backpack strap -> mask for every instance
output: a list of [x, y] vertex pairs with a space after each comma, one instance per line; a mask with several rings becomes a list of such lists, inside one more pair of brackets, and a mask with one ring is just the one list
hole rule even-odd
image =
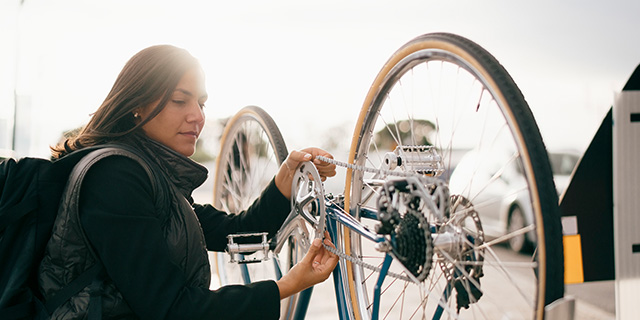
[[56, 293], [44, 303], [44, 308], [47, 310], [48, 314], [52, 314], [56, 309], [70, 298], [79, 292], [93, 281], [99, 274], [103, 268], [102, 264], [96, 262], [96, 264], [84, 272], [79, 276]]
[[143, 167], [150, 179], [152, 186], [153, 193], [157, 195], [158, 187], [153, 172], [148, 163], [140, 153], [133, 148], [123, 145], [107, 145], [89, 153], [85, 156], [76, 164], [69, 177], [65, 193], [67, 196], [63, 201], [67, 202], [71, 214], [75, 215], [81, 230], [81, 235], [91, 254], [96, 261], [96, 264], [88, 269], [45, 302], [45, 308], [48, 314], [52, 314], [58, 307], [89, 285], [90, 289], [89, 319], [100, 319], [102, 312], [102, 288], [104, 267], [89, 242], [81, 225], [79, 211], [79, 199], [82, 182], [86, 174], [92, 165], [105, 158], [111, 156], [124, 156], [132, 159], [136, 161]]

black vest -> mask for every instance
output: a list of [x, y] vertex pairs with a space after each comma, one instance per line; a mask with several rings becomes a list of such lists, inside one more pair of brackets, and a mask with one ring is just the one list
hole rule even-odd
[[[208, 288], [211, 278], [210, 266], [203, 232], [195, 213], [191, 205], [191, 192], [206, 180], [207, 172], [205, 168], [180, 154], [150, 139], [143, 139], [125, 143], [139, 150], [151, 169], [159, 186], [154, 195], [155, 211], [160, 222], [169, 251], [170, 259], [181, 268], [190, 286]], [[82, 235], [82, 231], [79, 219], [70, 213], [67, 206], [62, 205], [55, 223], [52, 237], [47, 246], [46, 253], [39, 270], [39, 285], [45, 297], [50, 296], [88, 269], [97, 263], [93, 258]], [[103, 296], [102, 301], [104, 316], [108, 318], [114, 317], [135, 318], [131, 311], [113, 283], [107, 277], [102, 288]], [[86, 316], [89, 300], [89, 288], [87, 287], [55, 311], [52, 318], [81, 319]]]

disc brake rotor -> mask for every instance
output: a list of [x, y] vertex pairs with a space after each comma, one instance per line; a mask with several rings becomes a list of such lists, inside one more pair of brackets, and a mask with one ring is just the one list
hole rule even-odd
[[482, 267], [484, 259], [484, 249], [480, 247], [484, 244], [485, 237], [481, 222], [478, 214], [469, 200], [460, 195], [452, 195], [450, 198], [450, 215], [444, 224], [440, 227], [439, 232], [446, 232], [453, 233], [457, 239], [459, 239], [456, 249], [438, 253], [442, 256], [439, 260], [441, 268], [449, 283], [451, 283], [456, 290], [457, 309], [468, 308], [470, 304], [478, 301], [482, 295], [482, 291], [480, 285], [480, 278], [484, 275]]

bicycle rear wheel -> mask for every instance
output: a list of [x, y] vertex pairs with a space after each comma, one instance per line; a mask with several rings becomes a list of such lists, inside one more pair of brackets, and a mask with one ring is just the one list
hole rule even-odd
[[[220, 152], [216, 160], [216, 174], [214, 182], [214, 206], [229, 213], [238, 213], [248, 208], [256, 199], [276, 174], [280, 166], [287, 156], [288, 152], [283, 138], [273, 119], [261, 108], [254, 106], [248, 106], [236, 113], [228, 122], [222, 135]], [[280, 273], [285, 274], [304, 254], [296, 243], [296, 239], [291, 238], [278, 255], [274, 255], [271, 260], [255, 263], [245, 264], [229, 263], [229, 257], [224, 252], [213, 253], [214, 272], [220, 285], [239, 284], [245, 284], [260, 280], [270, 279], [277, 280]], [[298, 294], [281, 302], [281, 319], [291, 319], [294, 313]], [[260, 252], [244, 257], [248, 260], [260, 259]]]
[[[425, 279], [419, 282], [388, 278], [383, 283], [380, 306], [380, 318], [399, 319], [431, 318], [494, 319], [508, 318], [543, 319], [544, 306], [563, 296], [563, 259], [558, 201], [546, 150], [534, 118], [519, 89], [506, 71], [493, 56], [475, 43], [459, 36], [443, 33], [434, 33], [417, 37], [396, 51], [381, 70], [368, 93], [355, 128], [348, 162], [360, 166], [379, 167], [390, 152], [403, 159], [396, 170], [409, 170], [411, 159], [405, 152], [431, 149], [439, 160], [440, 178], [449, 191], [448, 208], [440, 219], [433, 214], [426, 217], [431, 227], [434, 247], [431, 266]], [[343, 289], [351, 303], [352, 319], [370, 319], [373, 305], [373, 291], [379, 272], [366, 269], [360, 263], [341, 263], [341, 273], [347, 280]], [[373, 227], [378, 221], [363, 217], [364, 208], [375, 209], [375, 199], [380, 187], [368, 184], [372, 174], [348, 170], [345, 194], [345, 207], [364, 224]], [[384, 254], [376, 251], [366, 240], [345, 229], [343, 244], [346, 253], [372, 265], [380, 265]], [[524, 237], [535, 251], [520, 255], [506, 248], [505, 243], [515, 237]], [[516, 206], [525, 220], [524, 227], [517, 230], [507, 229], [507, 218]], [[444, 235], [461, 235], [451, 248], [442, 247]], [[390, 267], [399, 274], [407, 274], [396, 259]]]

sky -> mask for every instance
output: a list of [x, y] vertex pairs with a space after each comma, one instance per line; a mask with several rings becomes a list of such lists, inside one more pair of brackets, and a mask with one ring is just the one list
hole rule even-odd
[[[290, 149], [322, 144], [328, 132], [343, 132], [346, 144], [350, 143], [354, 123], [370, 85], [385, 61], [401, 46], [416, 36], [431, 32], [453, 32], [475, 41], [494, 55], [513, 77], [530, 105], [546, 144], [550, 149], [571, 148], [583, 152], [626, 81], [640, 62], [640, 43], [633, 31], [640, 30], [640, 2], [631, 0], [595, 1], [591, 0], [531, 1], [494, 0], [430, 1], [426, 0], [362, 1], [301, 1], [285, 0], [263, 1], [179, 1], [159, 0], [155, 1], [25, 0], [0, 0], [0, 150], [9, 147], [14, 103], [18, 105], [16, 155], [48, 156], [48, 146], [56, 142], [61, 132], [83, 125], [102, 102], [122, 67], [133, 54], [150, 45], [167, 43], [185, 48], [200, 60], [207, 75], [208, 100], [206, 110], [208, 120], [228, 117], [246, 105], [259, 105], [275, 119]], [[338, 160], [346, 160], [346, 154], [333, 154]]]

